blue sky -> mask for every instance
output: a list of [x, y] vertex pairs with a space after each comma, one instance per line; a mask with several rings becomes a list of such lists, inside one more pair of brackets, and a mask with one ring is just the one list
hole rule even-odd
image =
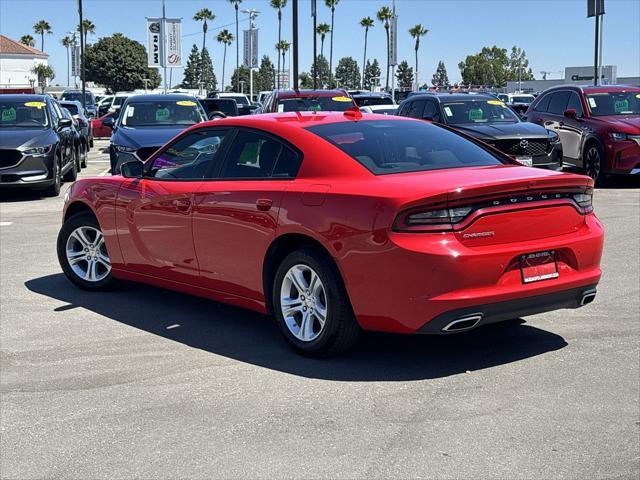
[[[420, 43], [420, 82], [430, 80], [438, 61], [444, 60], [451, 81], [459, 80], [458, 62], [488, 44], [510, 49], [513, 44], [525, 49], [536, 78], [540, 78], [543, 70], [552, 72], [547, 78], [560, 78], [565, 66], [590, 65], [593, 61], [593, 19], [586, 19], [586, 0], [395, 0], [398, 17], [398, 60], [406, 59], [413, 65], [413, 41], [406, 30], [419, 22], [430, 30]], [[54, 34], [45, 37], [45, 51], [50, 54], [50, 63], [58, 74], [53, 83], [66, 83], [66, 53], [59, 40], [77, 24], [76, 0], [0, 0], [0, 33], [15, 39], [32, 31], [33, 24], [44, 18], [52, 25]], [[606, 13], [604, 21], [604, 63], [617, 65], [618, 76], [640, 76], [640, 2], [636, 0], [606, 0]], [[97, 26], [96, 34], [89, 42], [118, 31], [145, 44], [145, 17], [161, 15], [161, 0], [84, 0], [85, 17], [91, 19]], [[216, 33], [224, 26], [234, 32], [234, 10], [227, 0], [166, 0], [167, 16], [183, 17], [183, 54], [185, 60], [193, 43], [202, 44], [201, 25], [192, 20], [193, 14], [202, 7], [209, 7], [217, 16], [210, 26], [207, 42], [219, 78], [222, 66], [222, 46], [215, 41]], [[390, 5], [392, 0], [341, 0], [336, 9], [334, 48], [334, 67], [340, 57], [353, 56], [361, 65], [364, 30], [357, 24], [361, 18], [368, 15], [375, 19], [375, 13], [383, 5]], [[240, 8], [255, 8], [261, 12], [256, 23], [260, 30], [260, 55], [268, 54], [276, 64], [274, 45], [277, 40], [277, 16], [267, 0], [244, 0]], [[301, 70], [308, 71], [312, 56], [310, 0], [300, 0], [300, 42]], [[384, 27], [377, 21], [369, 36], [368, 58], [377, 57], [384, 68], [385, 44]], [[291, 39], [291, 5], [290, 1], [284, 13], [283, 38]], [[322, 0], [318, 0], [319, 22], [330, 22], [330, 13]], [[227, 78], [235, 65], [235, 49], [231, 48], [227, 56]], [[173, 75], [174, 84], [182, 77], [182, 70], [176, 70]], [[242, 15], [240, 29], [247, 26], [246, 15]], [[328, 37], [325, 44], [325, 53], [328, 58]]]

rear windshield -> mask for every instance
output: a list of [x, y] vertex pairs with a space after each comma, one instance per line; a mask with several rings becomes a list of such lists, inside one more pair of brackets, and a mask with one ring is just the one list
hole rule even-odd
[[68, 110], [72, 115], [78, 115], [78, 108], [75, 104], [69, 103], [65, 103], [61, 105]]
[[277, 112], [283, 112], [306, 111], [344, 111], [356, 105], [352, 98], [339, 95], [332, 97], [327, 96], [290, 98], [278, 100]]
[[[82, 92], [63, 92], [60, 98], [62, 100], [73, 101], [77, 101], [82, 102]], [[92, 104], [94, 100], [92, 92], [85, 92], [85, 103]]]
[[534, 98], [533, 96], [526, 95], [524, 96], [513, 96], [512, 98], [512, 102], [515, 103], [525, 103], [529, 104], [533, 102]]
[[356, 122], [351, 121], [307, 127], [308, 130], [334, 145], [353, 158], [376, 175], [477, 166], [499, 165], [504, 162], [479, 146], [445, 129], [420, 121], [386, 120], [364, 120]]
[[381, 96], [382, 97], [375, 96], [370, 97], [355, 97], [354, 99], [359, 106], [383, 105], [393, 105], [393, 101], [391, 97]]

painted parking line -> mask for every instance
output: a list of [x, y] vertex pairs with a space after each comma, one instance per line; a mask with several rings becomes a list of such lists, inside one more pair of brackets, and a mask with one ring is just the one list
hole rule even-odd
[[0, 221], [0, 226], [8, 226], [12, 225], [13, 222], [2, 221], [1, 223]]
[[103, 171], [100, 175], [101, 176], [105, 176], [109, 174], [110, 172], [110, 168], [107, 168], [107, 169]]

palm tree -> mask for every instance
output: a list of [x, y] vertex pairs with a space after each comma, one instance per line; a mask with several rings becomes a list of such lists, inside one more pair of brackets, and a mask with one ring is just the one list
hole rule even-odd
[[218, 42], [223, 43], [224, 47], [223, 60], [222, 72], [221, 91], [224, 91], [225, 67], [226, 61], [226, 56], [227, 46], [233, 42], [234, 38], [233, 34], [226, 29], [225, 29], [218, 33], [217, 40]]
[[282, 63], [283, 69], [284, 71], [285, 61], [285, 56], [287, 51], [288, 51], [291, 44], [285, 40], [280, 40], [275, 46], [276, 49], [281, 53], [282, 57]]
[[67, 85], [70, 85], [70, 49], [74, 44], [74, 38], [70, 36], [66, 36], [61, 39], [61, 44], [66, 48], [67, 52]]
[[26, 34], [28, 35], [23, 35], [20, 39], [20, 43], [30, 47], [35, 47], [35, 40], [32, 35]]
[[361, 19], [360, 24], [365, 30], [364, 50], [363, 63], [362, 84], [361, 84], [364, 89], [365, 68], [367, 52], [367, 48], [368, 30], [374, 26], [374, 20], [368, 16]]
[[[281, 33], [282, 13], [282, 9], [287, 5], [287, 0], [271, 0], [270, 4], [272, 8], [277, 9], [278, 23], [278, 45], [281, 41]], [[280, 89], [279, 88], [279, 81], [280, 77], [279, 75], [281, 68], [280, 60], [280, 56], [278, 54], [277, 71], [277, 83], [276, 88]], [[284, 65], [282, 69], [284, 70]]]
[[[239, 5], [243, 0], [228, 0], [233, 6], [234, 4], [235, 12], [236, 35], [236, 39], [239, 39], [239, 18], [238, 20], [239, 12]], [[236, 72], [239, 72], [239, 42], [240, 41], [236, 41]], [[239, 84], [238, 82], [240, 77], [239, 73], [236, 76], [236, 81], [235, 92], [239, 91]]]
[[325, 37], [327, 33], [331, 32], [331, 27], [326, 23], [321, 23], [317, 25], [316, 29], [316, 33], [320, 35], [321, 41], [321, 51], [320, 55], [323, 56], [323, 48]]
[[332, 60], [333, 48], [334, 26], [334, 19], [335, 7], [339, 2], [339, 0], [325, 0], [326, 5], [331, 11], [331, 25], [330, 48], [329, 71], [332, 72]]
[[383, 23], [386, 33], [387, 54], [386, 77], [386, 85], [385, 87], [388, 91], [389, 87], [389, 77], [390, 67], [389, 63], [390, 47], [390, 36], [389, 31], [390, 25], [390, 21], [393, 17], [393, 12], [388, 6], [383, 6], [377, 13], [377, 19]]
[[44, 51], [44, 37], [45, 33], [49, 34], [53, 34], [50, 24], [45, 20], [41, 20], [36, 23], [33, 27], [35, 33], [41, 35], [41, 50]]
[[418, 54], [420, 43], [420, 37], [426, 35], [429, 30], [420, 24], [416, 24], [416, 25], [408, 30], [410, 34], [415, 40], [415, 78], [416, 84], [419, 84], [418, 77]]
[[37, 78], [43, 94], [45, 93], [45, 89], [47, 84], [47, 80], [53, 79], [55, 77], [55, 73], [51, 66], [41, 63], [36, 65], [30, 70]]
[[[203, 41], [202, 48], [201, 52], [204, 52], [206, 47], [206, 35], [208, 30], [208, 26], [207, 21], [213, 21], [215, 18], [215, 16], [211, 10], [207, 8], [203, 8], [194, 14], [193, 20], [198, 21], [202, 21], [203, 23], [202, 27], [203, 31]], [[203, 81], [204, 71], [204, 64], [201, 60], [200, 65], [200, 78], [201, 82]]]
[[[88, 34], [95, 34], [96, 27], [91, 20], [87, 19], [83, 19], [82, 24], [84, 32], [84, 42], [85, 48], [87, 45], [87, 40]], [[80, 25], [79, 24], [76, 31], [80, 32]]]

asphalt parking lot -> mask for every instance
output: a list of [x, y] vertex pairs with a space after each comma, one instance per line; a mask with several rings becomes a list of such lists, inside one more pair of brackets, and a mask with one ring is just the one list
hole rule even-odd
[[[640, 466], [640, 184], [627, 179], [596, 190], [595, 207], [607, 230], [603, 266], [604, 274], [596, 301], [584, 309], [553, 312], [449, 337], [365, 335], [350, 354], [326, 361], [303, 358], [291, 352], [270, 318], [185, 295], [128, 283], [107, 294], [79, 291], [63, 277], [56, 258], [55, 241], [60, 224], [63, 196], [45, 199], [33, 194], [3, 194], [0, 198], [0, 433], [0, 477], [4, 479], [59, 478], [518, 478], [639, 478]], [[108, 167], [108, 158], [94, 149], [80, 177], [103, 174]]]

